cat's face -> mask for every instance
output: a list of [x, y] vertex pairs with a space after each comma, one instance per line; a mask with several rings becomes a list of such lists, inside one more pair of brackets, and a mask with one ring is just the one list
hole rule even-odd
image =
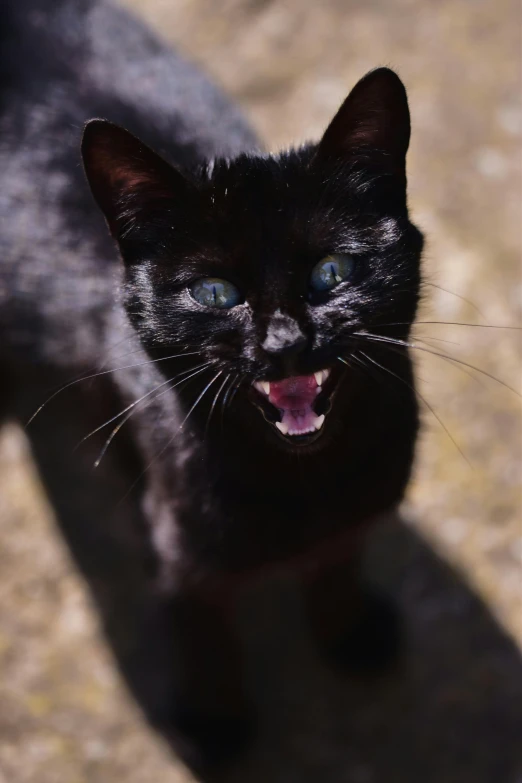
[[356, 86], [318, 144], [278, 156], [242, 156], [232, 162], [218, 161], [191, 175], [181, 175], [125, 131], [97, 120], [87, 127], [84, 149], [86, 168], [94, 193], [118, 241], [127, 269], [127, 308], [147, 348], [155, 357], [197, 351], [202, 361], [209, 361], [208, 379], [225, 394], [239, 383], [252, 405], [252, 417], [264, 416], [268, 434], [293, 447], [321, 439], [338, 390], [345, 381], [358, 330], [406, 335], [417, 308], [422, 237], [407, 219], [405, 158], [409, 137], [409, 115], [403, 86], [393, 73], [383, 68], [369, 75]]

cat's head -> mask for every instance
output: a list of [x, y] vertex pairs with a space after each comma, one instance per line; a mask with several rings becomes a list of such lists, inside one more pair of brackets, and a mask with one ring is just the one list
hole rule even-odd
[[292, 447], [317, 440], [328, 427], [328, 414], [351, 372], [347, 367], [357, 342], [352, 335], [362, 330], [406, 336], [416, 311], [419, 294], [419, 271], [422, 237], [408, 219], [405, 162], [410, 134], [409, 110], [404, 85], [391, 70], [384, 68], [371, 72], [356, 85], [317, 144], [277, 155], [242, 155], [233, 160], [215, 160], [194, 171], [182, 173], [126, 131], [101, 119], [87, 124], [82, 148], [86, 172], [95, 198], [120, 249], [126, 272], [126, 301], [129, 315], [148, 351], [156, 357], [196, 351], [203, 361], [211, 362], [206, 379], [216, 376], [214, 391], [241, 381], [242, 394], [248, 393], [254, 418], [264, 414], [266, 434]]

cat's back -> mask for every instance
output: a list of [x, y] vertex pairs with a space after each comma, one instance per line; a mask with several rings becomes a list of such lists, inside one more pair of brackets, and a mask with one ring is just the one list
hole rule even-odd
[[116, 253], [86, 185], [80, 163], [79, 146], [84, 121], [100, 115], [126, 127], [173, 161], [187, 166], [202, 158], [233, 154], [255, 146], [255, 138], [235, 107], [204, 77], [124, 10], [101, 0], [4, 0], [0, 14], [0, 167], [2, 174], [0, 201], [0, 343], [31, 351], [36, 356], [48, 350], [56, 354], [58, 344], [71, 350], [86, 350], [86, 341], [77, 349], [79, 332], [90, 337], [94, 349], [100, 338], [96, 333], [113, 304], [114, 277], [118, 272]]

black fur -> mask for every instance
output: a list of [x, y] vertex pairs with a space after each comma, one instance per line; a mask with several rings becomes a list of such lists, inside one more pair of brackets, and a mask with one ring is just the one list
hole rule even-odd
[[[193, 570], [206, 561], [209, 568], [239, 571], [306, 551], [317, 542], [393, 507], [400, 500], [409, 474], [416, 428], [416, 408], [413, 389], [392, 393], [358, 368], [345, 368], [336, 357], [349, 357], [354, 348], [352, 333], [365, 329], [407, 338], [409, 328], [388, 325], [413, 322], [418, 298], [421, 237], [407, 217], [404, 169], [405, 137], [409, 131], [407, 104], [397, 76], [383, 68], [362, 80], [340, 111], [320, 144], [274, 156], [244, 154], [185, 171], [174, 169], [122, 129], [98, 120], [87, 125], [83, 144], [85, 165], [96, 199], [104, 211], [125, 263], [125, 304], [131, 322], [163, 380], [207, 360], [211, 368], [177, 395], [184, 412], [218, 371], [241, 382], [223, 425], [219, 416], [209, 417], [217, 385], [196, 407], [182, 431], [172, 418], [162, 428], [147, 426], [150, 409], [144, 413], [143, 432], [149, 432], [151, 460], [161, 441], [162, 457], [154, 461], [153, 471], [165, 489], [176, 487], [176, 548], [182, 548]], [[329, 366], [336, 381], [335, 398], [321, 437], [307, 446], [286, 443], [252, 404], [251, 382], [312, 373]], [[310, 291], [309, 276], [314, 265], [331, 252], [346, 252], [356, 259], [355, 279], [326, 294]], [[209, 276], [231, 280], [242, 294], [243, 303], [229, 310], [212, 310], [195, 303], [187, 288], [192, 281]], [[413, 385], [407, 354], [385, 352], [386, 367]], [[375, 106], [390, 104], [386, 129], [388, 149]], [[197, 357], [167, 359], [183, 352], [197, 351]], [[181, 478], [178, 455], [182, 452], [187, 478]], [[395, 154], [396, 134], [403, 139], [399, 154]], [[164, 422], [174, 414], [165, 406]], [[365, 133], [356, 125], [359, 112]], [[365, 105], [370, 90], [374, 104]]]
[[[349, 552], [362, 525], [393, 509], [401, 499], [410, 474], [418, 423], [411, 364], [406, 349], [382, 350], [353, 334], [364, 330], [406, 339], [418, 303], [422, 238], [407, 216], [405, 163], [410, 124], [405, 91], [398, 77], [386, 68], [371, 73], [356, 86], [319, 143], [273, 156], [256, 152], [257, 142], [234, 108], [191, 67], [169, 51], [123, 11], [99, 1], [64, 0], [51, 5], [41, 0], [9, 1], [2, 11], [0, 154], [3, 225], [0, 234], [0, 368], [22, 389], [31, 377], [34, 408], [44, 401], [43, 377], [50, 387], [69, 376], [136, 364], [103, 377], [111, 390], [100, 409], [99, 425], [162, 383], [161, 388], [132, 409], [125, 442], [116, 434], [111, 450], [127, 443], [124, 470], [130, 484], [140, 475], [145, 485], [142, 501], [153, 559], [153, 581], [167, 593], [197, 594], [226, 604], [241, 579], [272, 563], [299, 564], [301, 557], [323, 566], [323, 550], [342, 536]], [[274, 413], [257, 399], [251, 382], [306, 374], [331, 367], [331, 392], [321, 404], [327, 415], [321, 435], [301, 443], [282, 438], [272, 424]], [[332, 252], [350, 254], [356, 261], [354, 278], [328, 293], [311, 292], [309, 281], [312, 266]], [[196, 303], [187, 288], [195, 279], [211, 276], [227, 279], [238, 287], [243, 301], [231, 310], [211, 310]], [[85, 126], [83, 153], [87, 176], [124, 261], [121, 265], [78, 163], [81, 125], [95, 115], [119, 124], [96, 120]], [[351, 358], [361, 346], [366, 354], [405, 382], [393, 385]], [[205, 362], [210, 365], [175, 391], [165, 381]], [[171, 714], [194, 714], [183, 706]]]

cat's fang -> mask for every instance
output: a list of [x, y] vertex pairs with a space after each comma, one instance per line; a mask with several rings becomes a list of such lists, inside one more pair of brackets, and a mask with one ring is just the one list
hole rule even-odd
[[[266, 381], [254, 381], [253, 385], [256, 390], [268, 397], [270, 396], [271, 386], [270, 382]], [[325, 369], [313, 373], [317, 386], [318, 390], [328, 378], [330, 374], [330, 370]]]
[[330, 375], [330, 370], [325, 369], [313, 373], [309, 375], [291, 376], [278, 381], [271, 382], [258, 380], [252, 383], [257, 392], [261, 394], [279, 412], [280, 420], [275, 422], [273, 416], [269, 419], [282, 435], [289, 438], [313, 434], [321, 430], [325, 421], [325, 414], [316, 415], [313, 406], [316, 398], [323, 390], [323, 385]]
[[269, 382], [261, 381], [256, 381], [253, 385], [259, 392], [267, 396], [268, 397], [270, 393], [270, 384]]
[[314, 425], [315, 430], [320, 430], [325, 420], [325, 415], [323, 414], [316, 418]]
[[330, 372], [329, 370], [325, 369], [314, 373], [314, 376], [318, 387], [321, 387], [324, 382], [326, 381], [329, 376]]

